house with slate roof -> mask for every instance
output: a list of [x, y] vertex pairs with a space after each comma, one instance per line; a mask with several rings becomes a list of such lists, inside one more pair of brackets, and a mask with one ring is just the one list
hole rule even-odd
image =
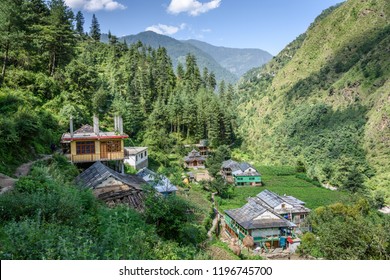
[[262, 186], [261, 179], [261, 175], [254, 167], [249, 164], [245, 162], [239, 163], [230, 159], [222, 163], [221, 170], [221, 174], [225, 181], [231, 184], [235, 184], [237, 186]]
[[144, 198], [142, 185], [148, 184], [141, 178], [134, 175], [122, 174], [115, 171], [98, 161], [76, 177], [75, 182], [78, 185], [85, 188], [91, 189], [94, 195], [105, 202], [110, 206], [114, 206], [118, 204], [126, 204], [139, 211], [143, 211], [143, 202]]
[[[303, 206], [305, 203], [291, 196], [279, 196], [267, 190], [265, 190], [253, 198], [249, 198], [248, 203], [240, 208], [225, 211], [225, 231], [232, 237], [236, 237], [243, 240], [245, 236], [249, 235], [253, 237], [256, 244], [262, 247], [267, 243], [272, 247], [284, 246], [289, 237], [293, 235], [294, 229], [298, 226], [294, 221], [294, 217], [291, 213], [290, 216], [286, 216], [286, 211], [281, 209], [288, 208], [293, 214], [295, 210], [301, 213], [309, 213], [311, 210]], [[300, 218], [298, 221], [301, 222]]]
[[268, 190], [264, 190], [256, 196], [269, 208], [274, 210], [273, 211], [287, 219], [293, 222], [298, 226], [299, 226], [303, 223], [310, 212], [310, 209], [305, 207], [305, 202], [302, 201], [292, 196], [287, 196], [285, 195], [281, 196], [274, 193]]
[[205, 168], [205, 164], [206, 158], [199, 154], [201, 153], [194, 149], [184, 158], [184, 164], [186, 168], [192, 168], [196, 169], [197, 168]]
[[158, 192], [164, 196], [169, 196], [167, 195], [175, 194], [178, 189], [175, 185], [173, 185], [169, 179], [165, 176], [154, 172], [147, 168], [142, 168], [137, 174], [137, 176], [141, 178], [145, 181], [150, 185], [155, 188]]

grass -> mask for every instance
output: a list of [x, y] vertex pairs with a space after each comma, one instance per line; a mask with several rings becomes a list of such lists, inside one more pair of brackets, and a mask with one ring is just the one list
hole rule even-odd
[[314, 209], [320, 206], [329, 205], [338, 202], [347, 202], [351, 197], [351, 195], [345, 192], [328, 190], [317, 186], [312, 183], [297, 177], [297, 174], [292, 167], [288, 167], [256, 166], [262, 175], [264, 186], [260, 187], [245, 187], [235, 188], [232, 196], [228, 199], [218, 199], [218, 208], [223, 211], [228, 209], [241, 208], [247, 201], [248, 197], [253, 197], [265, 189], [272, 191], [280, 195], [291, 195], [305, 202], [307, 207], [311, 209]]

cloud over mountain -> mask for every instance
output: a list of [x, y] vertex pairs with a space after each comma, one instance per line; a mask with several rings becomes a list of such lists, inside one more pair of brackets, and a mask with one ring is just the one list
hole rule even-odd
[[176, 33], [181, 30], [182, 30], [187, 26], [185, 25], [187, 24], [183, 23], [179, 26], [170, 26], [162, 24], [159, 24], [151, 26], [146, 28], [145, 31], [152, 31], [159, 34], [166, 35], [172, 35]]

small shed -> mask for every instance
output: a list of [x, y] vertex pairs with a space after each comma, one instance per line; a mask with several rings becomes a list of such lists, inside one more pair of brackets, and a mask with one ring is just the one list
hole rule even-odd
[[148, 148], [146, 147], [125, 147], [124, 150], [125, 157], [124, 159], [124, 163], [129, 165], [136, 169], [136, 170], [140, 170], [143, 168], [148, 167]]
[[137, 176], [141, 178], [156, 189], [159, 193], [165, 196], [167, 196], [171, 194], [175, 194], [178, 189], [175, 185], [173, 185], [169, 179], [165, 176], [160, 174], [158, 174], [147, 168], [142, 168], [137, 174]]
[[106, 202], [110, 206], [114, 206], [118, 204], [126, 204], [139, 211], [143, 211], [143, 202], [144, 198], [142, 185], [147, 183], [141, 178], [135, 175], [121, 174], [115, 171], [98, 161], [83, 172], [75, 179], [76, 184], [82, 187], [91, 189], [96, 197]]

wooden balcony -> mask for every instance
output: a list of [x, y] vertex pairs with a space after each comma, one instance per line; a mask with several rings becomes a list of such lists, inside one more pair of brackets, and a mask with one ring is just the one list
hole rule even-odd
[[111, 153], [106, 153], [103, 157], [99, 154], [89, 154], [75, 155], [67, 154], [65, 155], [68, 159], [74, 163], [90, 162], [101, 161], [124, 160], [124, 152], [113, 152]]

